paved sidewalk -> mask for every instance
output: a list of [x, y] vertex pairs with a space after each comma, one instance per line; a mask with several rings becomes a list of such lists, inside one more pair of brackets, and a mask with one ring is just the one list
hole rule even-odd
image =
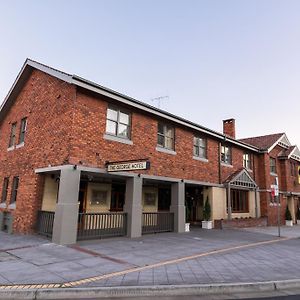
[[[107, 274], [129, 270], [119, 276], [111, 275], [106, 278], [83, 284], [79, 284], [75, 286], [105, 286], [168, 285], [247, 282], [277, 280], [300, 278], [300, 238], [300, 226], [285, 229], [285, 235], [294, 237], [293, 239], [274, 242], [278, 237], [268, 233], [269, 229], [221, 230], [210, 230], [194, 229], [189, 233], [179, 234], [171, 233], [152, 235], [147, 235], [137, 239], [117, 238], [82, 242], [70, 247], [57, 245], [37, 236], [22, 236], [0, 233], [0, 285], [19, 284], [61, 283], [94, 277], [101, 278]], [[272, 243], [253, 245], [250, 248], [244, 245], [268, 241]], [[231, 249], [218, 253], [210, 253], [217, 249]], [[196, 257], [177, 261], [173, 260], [196, 255]], [[171, 259], [170, 263], [163, 264]], [[243, 246], [245, 248], [233, 248]]]

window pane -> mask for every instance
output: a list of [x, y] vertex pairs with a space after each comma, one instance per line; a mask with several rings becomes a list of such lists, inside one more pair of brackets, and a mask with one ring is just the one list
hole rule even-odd
[[158, 124], [158, 133], [162, 134], [163, 136], [164, 132], [164, 128], [163, 124], [159, 123]]
[[199, 146], [204, 147], [206, 147], [206, 140], [202, 138], [199, 138]]
[[7, 198], [7, 192], [9, 181], [9, 179], [8, 178], [4, 178], [3, 184], [2, 191], [1, 203], [5, 203]]
[[158, 145], [162, 146], [163, 148], [164, 146], [164, 136], [162, 135], [158, 135]]
[[204, 148], [199, 148], [199, 156], [203, 158], [206, 158], [206, 149]]
[[118, 116], [118, 112], [117, 111], [110, 108], [108, 108], [107, 111], [107, 119], [114, 120], [112, 121], [117, 121]]
[[195, 146], [194, 147], [194, 152], [193, 150], [194, 156], [197, 156], [198, 158], [199, 154], [199, 147]]
[[124, 137], [128, 137], [128, 127], [127, 125], [119, 124], [118, 129], [118, 135]]
[[198, 146], [199, 145], [198, 142], [198, 138], [196, 137], [194, 137], [194, 146]]
[[19, 182], [19, 177], [14, 177], [13, 179], [12, 190], [11, 199], [10, 203], [15, 203], [17, 198], [17, 194]]
[[168, 149], [172, 149], [173, 151], [173, 139], [168, 137], [166, 137], [165, 140], [165, 147]]
[[122, 112], [120, 112], [120, 118], [119, 120], [121, 123], [129, 125], [129, 115]]
[[170, 138], [173, 138], [173, 132], [174, 132], [172, 127], [166, 127], [166, 130], [165, 135]]
[[111, 134], [116, 135], [117, 123], [113, 121], [107, 120], [106, 125], [106, 132]]

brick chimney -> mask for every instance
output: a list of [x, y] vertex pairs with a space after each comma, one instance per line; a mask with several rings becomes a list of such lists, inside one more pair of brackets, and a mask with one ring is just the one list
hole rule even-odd
[[235, 119], [232, 118], [230, 119], [223, 120], [223, 134], [230, 137], [235, 139]]

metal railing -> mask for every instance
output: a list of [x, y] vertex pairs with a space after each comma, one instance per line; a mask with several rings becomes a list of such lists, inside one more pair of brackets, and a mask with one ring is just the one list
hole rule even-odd
[[92, 239], [117, 236], [122, 236], [126, 235], [127, 230], [127, 214], [122, 212], [111, 212], [109, 213], [79, 213], [78, 222], [78, 228], [77, 239], [79, 240], [88, 239]]
[[168, 212], [146, 212], [148, 213], [143, 213], [142, 220], [142, 234], [153, 233], [166, 232], [170, 232], [174, 231], [174, 213]]
[[53, 227], [55, 212], [47, 211], [38, 211], [37, 228], [37, 233], [43, 235], [47, 237], [52, 237]]

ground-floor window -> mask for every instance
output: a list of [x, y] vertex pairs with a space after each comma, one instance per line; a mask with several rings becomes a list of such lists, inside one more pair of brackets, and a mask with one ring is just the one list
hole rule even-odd
[[248, 191], [231, 189], [231, 198], [232, 208], [232, 212], [237, 213], [248, 213], [249, 211], [249, 206]]

